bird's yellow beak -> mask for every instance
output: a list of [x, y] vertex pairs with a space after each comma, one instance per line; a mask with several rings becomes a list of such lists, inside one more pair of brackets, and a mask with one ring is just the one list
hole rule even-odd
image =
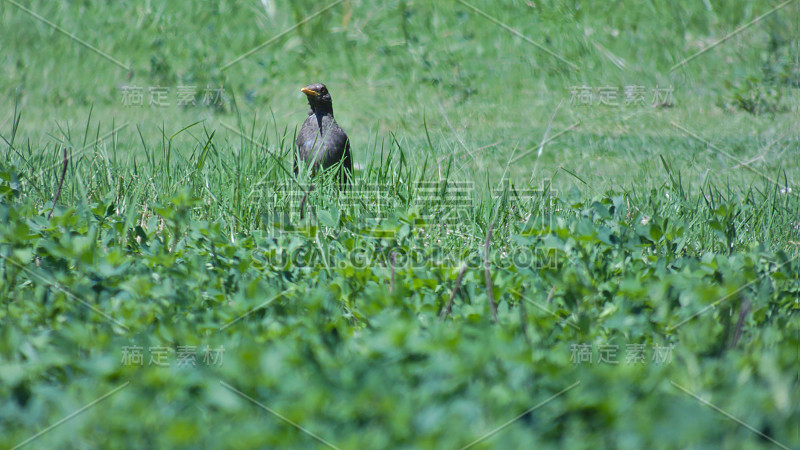
[[307, 87], [305, 87], [301, 89], [301, 90], [304, 94], [313, 96], [315, 97], [320, 95], [319, 93]]

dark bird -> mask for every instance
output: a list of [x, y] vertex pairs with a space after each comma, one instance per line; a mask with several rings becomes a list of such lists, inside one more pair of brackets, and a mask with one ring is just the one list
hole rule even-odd
[[339, 176], [341, 181], [347, 181], [349, 176], [352, 172], [352, 160], [348, 136], [337, 123], [334, 118], [331, 95], [324, 84], [315, 83], [304, 87], [300, 90], [307, 96], [311, 109], [307, 118], [298, 132], [296, 140], [296, 151], [294, 161], [294, 172], [298, 175], [299, 167], [299, 159], [305, 162], [311, 169], [312, 175], [317, 173], [320, 167], [324, 170], [336, 165], [341, 161], [341, 170]]

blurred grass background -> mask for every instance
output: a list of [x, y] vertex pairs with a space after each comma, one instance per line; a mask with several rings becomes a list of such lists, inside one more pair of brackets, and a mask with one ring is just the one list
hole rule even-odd
[[[131, 68], [127, 71], [108, 61], [9, 2], [2, 3], [2, 27], [7, 31], [0, 53], [6, 68], [0, 76], [3, 108], [0, 112], [0, 134], [8, 138], [16, 99], [23, 114], [17, 139], [30, 139], [36, 151], [63, 137], [62, 129], [84, 131], [92, 108], [91, 129], [102, 133], [125, 123], [119, 135], [122, 151], [142, 154], [141, 138], [152, 145], [177, 132], [197, 120], [233, 142], [241, 140], [223, 125], [255, 127], [255, 136], [270, 129], [271, 145], [284, 134], [291, 137], [308, 110], [298, 88], [310, 82], [326, 82], [333, 93], [337, 118], [352, 138], [357, 163], [366, 166], [374, 141], [397, 136], [415, 162], [431, 149], [439, 163], [456, 154], [461, 179], [539, 184], [564, 166], [596, 190], [665, 182], [659, 154], [683, 171], [687, 185], [700, 186], [710, 172], [746, 185], [754, 174], [736, 167], [737, 162], [672, 125], [677, 123], [746, 162], [774, 177], [782, 169], [796, 182], [798, 139], [797, 119], [800, 70], [796, 2], [792, 2], [674, 71], [670, 68], [780, 4], [773, 2], [643, 2], [635, 6], [617, 2], [514, 1], [504, 2], [342, 1], [224, 70], [224, 66], [327, 6], [306, 0], [285, 5], [255, 1], [223, 1], [201, 6], [186, 2], [25, 2], [25, 7]], [[617, 106], [579, 104], [570, 92], [578, 86], [617, 88]], [[575, 65], [553, 57], [475, 12], [473, 6]], [[197, 107], [176, 106], [177, 86], [197, 87]], [[625, 85], [644, 87], [644, 106], [623, 106]], [[144, 88], [144, 106], [123, 106], [125, 85]], [[224, 89], [224, 105], [217, 108], [201, 105], [205, 88]], [[168, 107], [150, 106], [148, 87], [169, 87]], [[673, 88], [673, 107], [652, 107], [653, 89]], [[187, 156], [198, 139], [190, 131], [172, 144]], [[570, 129], [544, 147], [533, 178], [531, 174], [541, 140]], [[552, 182], [563, 188], [581, 182], [559, 176]], [[427, 150], [425, 126], [434, 145]]]

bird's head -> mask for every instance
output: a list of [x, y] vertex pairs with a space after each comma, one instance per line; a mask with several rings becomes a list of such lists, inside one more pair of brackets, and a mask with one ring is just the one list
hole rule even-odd
[[309, 104], [314, 111], [322, 110], [327, 111], [332, 111], [332, 99], [325, 85], [321, 83], [313, 83], [315, 84], [310, 84], [302, 88], [301, 91], [307, 96]]

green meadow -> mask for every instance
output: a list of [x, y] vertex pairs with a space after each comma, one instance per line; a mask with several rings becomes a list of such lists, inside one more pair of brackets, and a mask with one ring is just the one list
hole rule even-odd
[[[342, 0], [329, 2], [254, 0], [208, 2], [0, 0], [0, 341], [0, 446], [13, 448], [800, 448], [800, 74], [800, 1], [646, 1], [642, 2]], [[350, 137], [355, 167], [351, 186], [341, 190], [331, 174], [292, 173], [294, 138], [309, 110], [301, 86], [324, 82], [332, 94], [336, 119]]]

